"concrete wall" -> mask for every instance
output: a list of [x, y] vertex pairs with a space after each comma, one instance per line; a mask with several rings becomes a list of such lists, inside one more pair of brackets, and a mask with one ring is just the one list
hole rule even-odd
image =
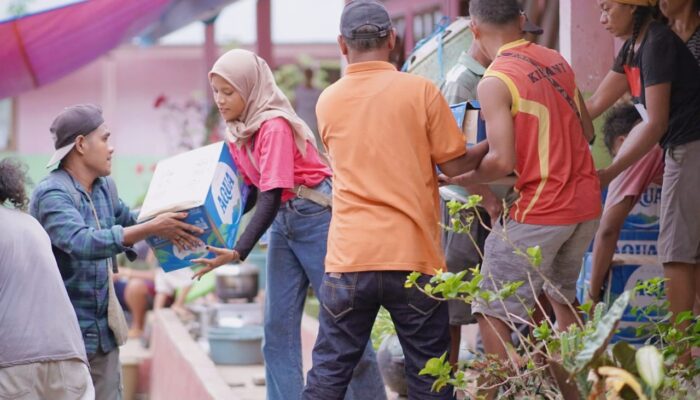
[[173, 311], [168, 309], [155, 312], [152, 341], [152, 364], [150, 387], [150, 400], [159, 400], [188, 399], [207, 400], [233, 400], [237, 398], [225, 382], [212, 361], [190, 337]]
[[579, 86], [583, 92], [594, 92], [605, 75], [611, 68], [615, 53], [615, 41], [612, 35], [604, 29], [599, 22], [600, 12], [596, 2], [592, 1], [570, 0], [560, 0], [560, 50], [563, 56], [569, 61], [577, 75]]

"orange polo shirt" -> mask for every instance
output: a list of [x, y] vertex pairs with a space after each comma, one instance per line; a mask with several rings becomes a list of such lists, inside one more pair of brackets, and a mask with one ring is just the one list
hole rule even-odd
[[444, 269], [445, 265], [440, 243], [439, 202], [436, 165], [466, 154], [465, 139], [442, 95], [431, 82], [421, 77], [400, 72], [387, 62], [364, 62], [348, 65], [345, 76], [324, 91], [317, 105], [319, 131], [330, 158], [333, 171], [333, 205], [326, 261], [326, 272], [389, 271], [418, 271], [433, 275], [436, 269]]
[[[584, 136], [582, 126], [574, 109], [549, 80], [547, 76], [555, 80], [574, 102], [580, 113], [579, 95], [571, 67], [558, 52], [523, 40], [504, 45], [499, 51], [498, 55], [483, 77], [496, 77], [506, 84], [512, 96], [512, 112], [514, 123], [517, 180], [515, 186], [519, 196], [510, 213], [511, 218], [521, 223], [541, 225], [565, 225], [583, 222], [599, 217], [601, 212], [600, 185], [588, 144]], [[542, 66], [537, 68], [527, 61], [507, 54], [511, 53], [527, 57]]]

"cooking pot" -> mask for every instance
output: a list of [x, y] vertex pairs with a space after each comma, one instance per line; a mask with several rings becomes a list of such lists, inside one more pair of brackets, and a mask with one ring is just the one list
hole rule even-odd
[[257, 296], [258, 290], [259, 270], [254, 264], [242, 263], [240, 264], [233, 264], [225, 265], [215, 270], [216, 284], [216, 295], [223, 301], [242, 298], [247, 299], [250, 303]]

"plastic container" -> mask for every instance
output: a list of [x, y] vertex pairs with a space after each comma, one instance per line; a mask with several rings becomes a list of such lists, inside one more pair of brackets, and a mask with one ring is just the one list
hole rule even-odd
[[262, 305], [258, 303], [228, 303], [226, 304], [218, 304], [214, 305], [214, 325], [218, 327], [228, 327], [237, 328], [245, 326], [263, 325], [263, 312]]
[[208, 333], [208, 337], [210, 348], [210, 355], [215, 364], [228, 365], [246, 365], [263, 364], [263, 359], [261, 349], [263, 334], [263, 330], [262, 326], [257, 325], [255, 326], [245, 326], [237, 328], [227, 327], [211, 327]]

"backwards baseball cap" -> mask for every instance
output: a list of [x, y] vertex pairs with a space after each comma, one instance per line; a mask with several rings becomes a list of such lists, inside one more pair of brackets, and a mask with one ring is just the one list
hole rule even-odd
[[54, 144], [55, 151], [48, 164], [47, 169], [60, 161], [72, 150], [75, 145], [75, 139], [79, 136], [88, 134], [92, 132], [104, 123], [102, 111], [98, 106], [91, 104], [80, 104], [65, 108], [54, 120], [50, 128]]
[[[353, 0], [344, 7], [341, 17], [340, 28], [342, 36], [348, 39], [370, 39], [386, 37], [389, 33], [392, 27], [391, 19], [385, 7], [379, 2], [372, 0]], [[370, 25], [377, 28], [377, 32], [357, 32], [359, 28]]]

